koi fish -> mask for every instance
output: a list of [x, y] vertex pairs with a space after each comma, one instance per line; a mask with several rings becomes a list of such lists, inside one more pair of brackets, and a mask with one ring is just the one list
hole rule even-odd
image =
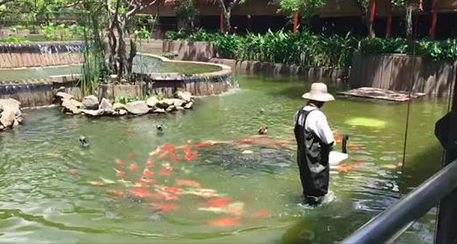
[[146, 161], [146, 168], [154, 168], [155, 166], [154, 162], [153, 161], [152, 156], [150, 156]]
[[173, 193], [179, 192], [183, 190], [182, 188], [174, 187], [163, 187], [162, 189], [164, 192]]
[[360, 146], [359, 145], [351, 144], [350, 146], [349, 144], [349, 149], [354, 150], [360, 150]]
[[156, 180], [154, 179], [150, 179], [142, 177], [140, 180], [142, 182], [148, 184], [152, 184], [150, 185], [155, 184], [156, 184]]
[[143, 172], [143, 175], [149, 177], [149, 176], [153, 176], [153, 172], [147, 169], [146, 168]]
[[161, 147], [157, 147], [156, 150], [153, 151], [149, 153], [149, 157], [150, 155], [151, 157], [155, 155], [156, 154], [157, 154], [161, 151]]
[[177, 153], [173, 151], [172, 153], [171, 151], [170, 157], [171, 161], [175, 162], [178, 161], [178, 154]]
[[356, 166], [360, 166], [363, 165], [364, 162], [361, 160], [353, 160], [353, 164]]
[[93, 181], [89, 182], [90, 185], [100, 187], [100, 186], [104, 186], [104, 183], [101, 181]]
[[112, 180], [101, 177], [102, 178], [100, 178], [103, 183], [106, 184], [115, 184], [116, 182]]
[[159, 176], [163, 177], [167, 177], [170, 176], [172, 171], [168, 169], [163, 169], [159, 171]]
[[267, 209], [260, 209], [262, 210], [258, 210], [252, 213], [252, 217], [255, 218], [270, 218], [272, 215], [271, 210]]
[[207, 198], [216, 197], [218, 196], [216, 190], [212, 189], [200, 189], [196, 190], [191, 190], [180, 192], [181, 195], [185, 195], [183, 194], [189, 195], [193, 195], [202, 197]]
[[200, 148], [213, 145], [216, 143], [213, 141], [208, 140], [206, 141], [202, 141], [196, 144], [195, 146], [198, 148]]
[[117, 181], [122, 184], [126, 187], [142, 187], [142, 185], [138, 183], [134, 183], [130, 181], [127, 181], [123, 179], [121, 179]]
[[161, 147], [162, 149], [163, 150], [171, 152], [175, 150], [176, 146], [172, 144], [166, 144]]
[[129, 190], [129, 193], [136, 197], [145, 198], [145, 197], [149, 197], [150, 195], [150, 194], [148, 190], [144, 188], [137, 188]]
[[49, 157], [55, 157], [53, 158], [58, 157], [60, 156], [60, 155], [56, 153], [50, 152], [45, 154], [45, 155]]
[[247, 144], [255, 142], [253, 141], [255, 140], [251, 139], [245, 138], [247, 139], [243, 139], [235, 140], [235, 142], [240, 143]]
[[251, 150], [246, 150], [242, 152], [243, 155], [250, 154], [251, 154], [255, 153]]
[[158, 193], [153, 193], [149, 196], [152, 198], [156, 200], [165, 200], [166, 198], [166, 196], [162, 194]]
[[201, 188], [201, 184], [198, 182], [194, 180], [175, 180], [175, 182], [177, 185], [184, 186], [192, 187], [197, 188]]
[[122, 167], [126, 164], [125, 163], [124, 161], [120, 159], [116, 159], [116, 165], [120, 167]]
[[191, 153], [192, 149], [192, 147], [193, 146], [189, 145], [187, 146], [182, 150], [184, 151], [186, 155]]
[[221, 213], [229, 214], [237, 216], [239, 216], [243, 215], [244, 211], [244, 203], [240, 202], [234, 202], [236, 203], [232, 203], [224, 207], [215, 207], [201, 208], [197, 208], [199, 209], [197, 210], [210, 212], [222, 214]]
[[122, 178], [126, 177], [125, 176], [125, 171], [115, 169], [117, 177]]
[[158, 159], [162, 159], [166, 157], [169, 153], [169, 151], [165, 151], [161, 153], [160, 153], [158, 157], [160, 158]]
[[74, 176], [78, 174], [78, 173], [77, 169], [71, 168], [73, 169], [71, 169], [68, 171], [70, 175], [73, 175]]
[[197, 151], [193, 153], [186, 153], [185, 157], [186, 155], [186, 160], [188, 161], [192, 161], [198, 153]]
[[133, 172], [138, 170], [139, 168], [137, 164], [135, 163], [131, 163], [128, 167], [129, 170]]
[[222, 197], [220, 198], [215, 199], [211, 199], [208, 201], [208, 205], [212, 207], [222, 207], [227, 205], [231, 202], [231, 198], [227, 197]]
[[129, 151], [128, 156], [131, 160], [134, 160], [136, 155], [134, 154], [136, 153], [130, 152]]
[[124, 195], [124, 191], [122, 190], [111, 190], [110, 193], [116, 196], [123, 196]]
[[241, 224], [236, 220], [236, 219], [232, 217], [227, 217], [229, 218], [222, 218], [210, 221], [207, 222], [207, 225], [212, 226], [222, 227], [226, 227], [237, 226]]
[[237, 145], [236, 148], [241, 149], [249, 148], [253, 146], [249, 144], [239, 144], [241, 145]]
[[160, 211], [161, 211], [165, 212], [177, 209], [178, 207], [177, 205], [169, 203], [151, 203], [153, 204], [149, 204], [153, 207]]
[[349, 165], [339, 165], [337, 169], [340, 172], [346, 172], [353, 171], [354, 169], [354, 167]]

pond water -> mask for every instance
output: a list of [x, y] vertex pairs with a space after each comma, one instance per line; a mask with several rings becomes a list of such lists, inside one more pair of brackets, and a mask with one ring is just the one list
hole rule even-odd
[[[221, 96], [214, 96], [201, 99], [193, 111], [159, 116], [155, 115], [133, 118], [106, 118], [94, 119], [64, 115], [56, 108], [24, 111], [25, 123], [17, 129], [0, 133], [0, 242], [35, 242], [84, 243], [94, 242], [147, 243], [337, 243], [439, 169], [442, 152], [433, 134], [434, 122], [446, 112], [446, 101], [416, 101], [412, 103], [404, 174], [398, 164], [402, 161], [407, 105], [339, 99], [325, 106], [324, 110], [332, 127], [340, 134], [350, 134], [350, 159], [341, 167], [331, 170], [331, 193], [323, 205], [313, 208], [301, 205], [301, 192], [292, 136], [293, 115], [305, 102], [299, 97], [311, 84], [298, 77], [260, 76], [237, 74], [240, 89]], [[431, 243], [433, 236], [434, 210], [400, 237], [400, 243]], [[377, 127], [367, 127], [353, 122], [354, 117], [384, 121]], [[91, 143], [90, 148], [81, 148], [78, 139], [79, 135], [86, 135]], [[269, 126], [268, 135], [262, 138], [254, 136], [261, 125]], [[160, 146], [163, 150], [148, 160], [148, 155]], [[155, 129], [158, 124], [164, 125], [164, 133], [159, 135]], [[151, 167], [146, 176], [140, 181], [145, 166]], [[342, 88], [332, 87], [331, 92]], [[134, 182], [143, 182], [135, 187]]]
[[[187, 75], [204, 73], [213, 72], [221, 70], [219, 66], [207, 64], [183, 63], [178, 63], [164, 62], [154, 57], [138, 55], [134, 60], [134, 71], [142, 73], [158, 72], [159, 73], [178, 73]], [[6, 69], [4, 70], [0, 69], [0, 81], [22, 80], [29, 79], [41, 79], [57, 75], [77, 74], [81, 73], [81, 65], [66, 65], [68, 66], [50, 67], [44, 67], [17, 69]]]

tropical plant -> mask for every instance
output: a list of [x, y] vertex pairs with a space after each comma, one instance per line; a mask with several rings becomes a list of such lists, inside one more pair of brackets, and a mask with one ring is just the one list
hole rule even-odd
[[324, 6], [327, 2], [327, 0], [281, 0], [280, 3], [280, 10], [286, 13], [290, 16], [292, 17], [297, 12], [301, 14], [302, 18], [302, 22], [304, 22], [306, 26], [309, 26], [312, 18], [315, 14], [316, 10], [317, 9]]
[[182, 0], [178, 2], [178, 3], [175, 10], [176, 12], [176, 16], [177, 16], [179, 20], [183, 22], [185, 26], [184, 30], [194, 29], [194, 22], [196, 17], [199, 13], [198, 9], [196, 8], [193, 0]]

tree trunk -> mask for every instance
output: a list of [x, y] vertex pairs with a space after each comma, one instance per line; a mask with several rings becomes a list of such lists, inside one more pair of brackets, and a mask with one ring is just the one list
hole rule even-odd
[[225, 32], [227, 32], [227, 33], [232, 31], [230, 20], [231, 18], [231, 9], [227, 9], [224, 14], [224, 18]]
[[413, 7], [410, 5], [409, 4], [406, 8], [405, 22], [406, 24], [406, 38], [410, 40], [412, 40], [413, 34], [413, 24], [412, 17]]

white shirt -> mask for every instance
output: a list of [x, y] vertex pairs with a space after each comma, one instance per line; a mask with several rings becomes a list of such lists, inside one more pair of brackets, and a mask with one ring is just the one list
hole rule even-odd
[[[321, 111], [315, 107], [307, 105], [302, 109], [306, 111], [315, 110], [309, 114], [306, 120], [305, 129], [307, 131], [315, 132], [313, 133], [320, 138], [323, 143], [327, 144], [331, 144], [334, 140], [333, 133], [330, 128], [327, 121], [325, 114]], [[299, 125], [303, 125], [304, 119], [302, 115], [298, 121]], [[298, 111], [295, 115], [295, 122], [297, 119]]]

